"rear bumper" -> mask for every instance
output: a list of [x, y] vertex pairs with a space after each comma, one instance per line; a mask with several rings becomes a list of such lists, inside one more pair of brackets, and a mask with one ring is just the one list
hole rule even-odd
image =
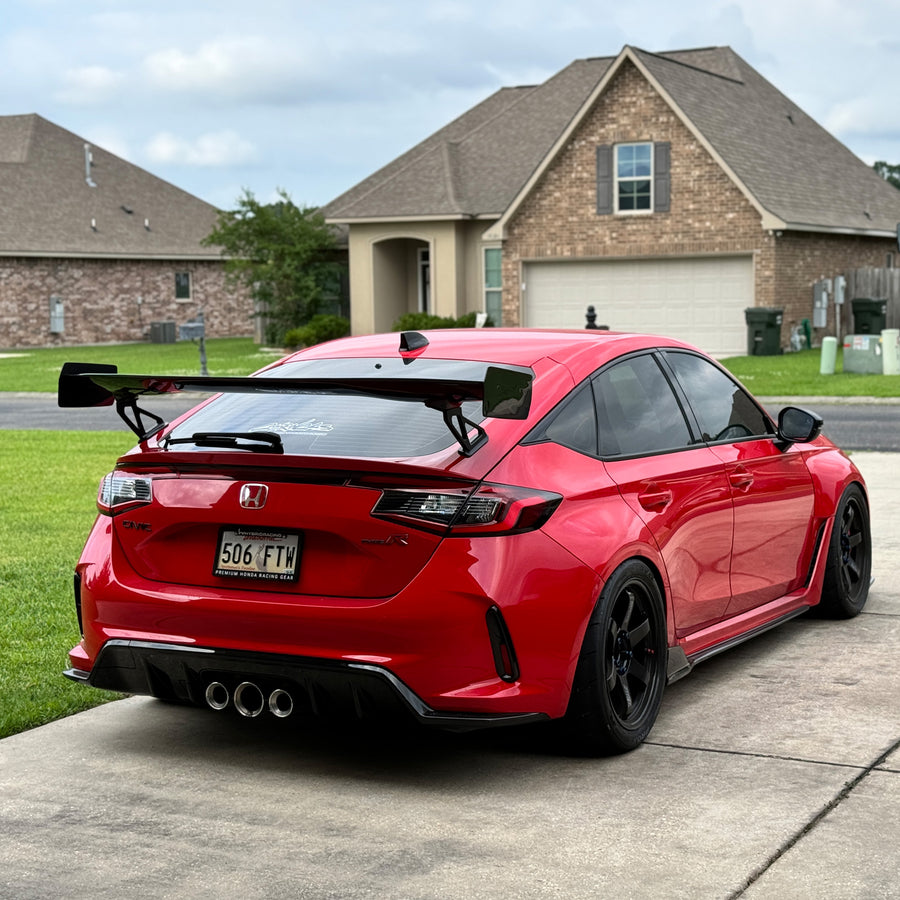
[[549, 718], [540, 712], [519, 712], [506, 714], [435, 711], [390, 671], [379, 665], [304, 657], [131, 640], [110, 640], [104, 645], [90, 673], [73, 667], [63, 673], [71, 680], [98, 688], [128, 693], [151, 695], [166, 700], [204, 706], [209, 685], [215, 683], [224, 686], [231, 707], [237, 686], [250, 681], [264, 697], [276, 691], [288, 693], [294, 715], [371, 721], [400, 716], [410, 716], [421, 724], [457, 731], [523, 724]]

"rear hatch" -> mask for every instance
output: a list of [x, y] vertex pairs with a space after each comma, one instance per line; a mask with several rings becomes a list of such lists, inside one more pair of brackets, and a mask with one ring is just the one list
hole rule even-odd
[[[426, 564], [442, 535], [404, 526], [372, 515], [382, 495], [383, 478], [345, 471], [322, 475], [271, 469], [239, 473], [231, 463], [226, 474], [218, 467], [201, 467], [152, 475], [135, 470], [118, 472], [116, 477], [150, 482], [151, 501], [114, 517], [114, 532], [127, 561], [140, 576], [151, 581], [234, 590], [271, 591], [353, 598], [385, 597], [400, 591]], [[419, 490], [428, 491], [424, 482], [414, 481]]]
[[[467, 461], [468, 478], [448, 475], [461, 459], [459, 447], [439, 411], [418, 403], [379, 396], [313, 394], [229, 394], [218, 397], [121, 462], [109, 495], [125, 494], [126, 505], [112, 518], [117, 542], [130, 566], [143, 578], [165, 583], [243, 591], [267, 591], [350, 598], [385, 598], [403, 589], [425, 565], [442, 538], [453, 510], [446, 507], [448, 497], [465, 497], [475, 488], [482, 469], [474, 459]], [[384, 517], [384, 493], [415, 497], [420, 509], [433, 508], [430, 520], [410, 527], [400, 516]], [[480, 403], [465, 403], [464, 415], [473, 422], [481, 422]], [[269, 439], [260, 435], [276, 435], [284, 453], [273, 453]]]

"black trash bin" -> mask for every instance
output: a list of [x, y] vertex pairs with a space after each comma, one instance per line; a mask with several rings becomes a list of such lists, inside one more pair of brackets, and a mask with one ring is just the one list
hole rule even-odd
[[783, 317], [783, 309], [777, 309], [756, 307], [745, 309], [745, 317], [747, 328], [747, 353], [751, 356], [758, 356], [777, 355], [781, 353], [781, 328]]
[[852, 309], [855, 334], [880, 334], [886, 327], [886, 319], [887, 301], [867, 298], [852, 299]]

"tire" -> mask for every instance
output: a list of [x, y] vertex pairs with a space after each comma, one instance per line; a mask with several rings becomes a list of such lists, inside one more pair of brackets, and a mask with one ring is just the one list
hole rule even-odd
[[577, 666], [566, 718], [567, 729], [574, 751], [596, 755], [605, 755], [629, 751], [637, 747], [648, 735], [657, 717], [665, 684], [667, 639], [663, 599], [654, 575], [642, 561], [630, 560], [618, 568], [604, 586], [590, 619]]
[[835, 520], [830, 542], [820, 604], [814, 608], [820, 616], [839, 619], [855, 617], [863, 608], [867, 599], [871, 575], [871, 538], [868, 506], [861, 487], [854, 483], [846, 488], [836, 511]]

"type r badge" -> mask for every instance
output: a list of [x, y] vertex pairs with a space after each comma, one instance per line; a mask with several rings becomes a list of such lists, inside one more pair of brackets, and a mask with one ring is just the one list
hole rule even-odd
[[264, 484], [250, 483], [242, 486], [240, 493], [240, 507], [247, 509], [262, 509], [266, 504], [268, 492], [268, 486]]

